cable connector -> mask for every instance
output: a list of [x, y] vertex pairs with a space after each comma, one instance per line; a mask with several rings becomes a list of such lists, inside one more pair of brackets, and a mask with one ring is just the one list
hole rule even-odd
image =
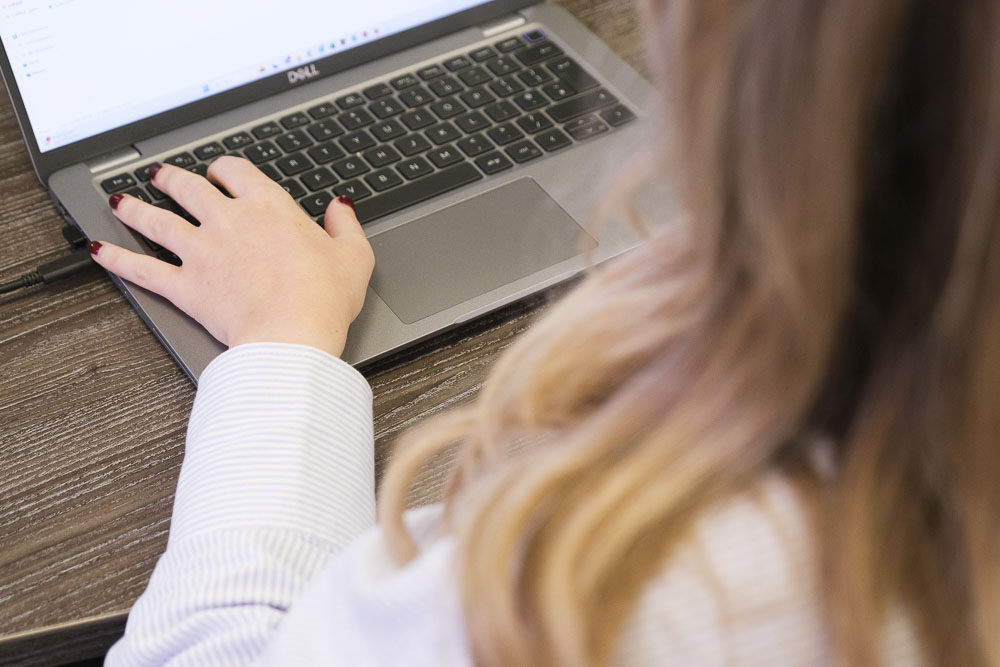
[[77, 273], [94, 265], [91, 253], [85, 248], [80, 248], [63, 257], [40, 266], [33, 272], [26, 274], [15, 280], [0, 285], [0, 294], [8, 293], [20, 289], [43, 283], [50, 283], [54, 281]]

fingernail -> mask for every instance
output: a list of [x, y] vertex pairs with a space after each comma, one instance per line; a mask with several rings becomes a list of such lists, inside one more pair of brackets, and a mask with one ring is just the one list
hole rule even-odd
[[348, 206], [353, 210], [355, 210], [355, 205], [353, 199], [349, 196], [345, 195], [341, 195], [337, 197], [337, 201], [341, 204]]
[[122, 199], [125, 198], [123, 194], [118, 193], [110, 196], [108, 202], [110, 206], [114, 211], [117, 207]]
[[102, 246], [101, 242], [96, 241], [92, 241], [88, 244], [87, 248], [91, 255], [96, 256], [100, 250]]
[[157, 172], [161, 169], [163, 165], [157, 162], [150, 165], [147, 169], [147, 174], [150, 180], [154, 179]]

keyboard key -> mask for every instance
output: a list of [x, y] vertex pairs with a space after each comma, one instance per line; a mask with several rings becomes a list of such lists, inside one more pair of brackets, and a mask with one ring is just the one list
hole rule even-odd
[[298, 130], [288, 133], [276, 139], [277, 144], [287, 153], [290, 153], [311, 146], [313, 142], [304, 131]]
[[547, 41], [518, 51], [513, 55], [524, 65], [533, 65], [540, 62], [558, 55], [562, 55], [563, 51], [555, 44]]
[[332, 102], [323, 102], [319, 104], [309, 108], [308, 113], [312, 118], [317, 120], [331, 115], [338, 111], [336, 105]]
[[308, 149], [307, 153], [312, 160], [318, 164], [323, 164], [339, 158], [344, 157], [345, 153], [334, 141], [327, 141]]
[[548, 114], [557, 122], [562, 123], [583, 114], [592, 112], [617, 103], [615, 96], [603, 89], [597, 89], [552, 106], [547, 109]]
[[262, 139], [282, 134], [284, 131], [278, 124], [272, 121], [257, 126], [251, 129], [251, 131], [257, 139]]
[[513, 76], [504, 76], [490, 83], [489, 87], [498, 97], [508, 97], [524, 91], [524, 86]]
[[558, 78], [566, 82], [574, 90], [580, 92], [584, 92], [599, 85], [598, 81], [583, 69], [574, 61], [568, 58], [561, 58], [547, 64], [546, 68], [553, 72]]
[[369, 106], [369, 110], [376, 116], [381, 119], [385, 119], [403, 112], [404, 108], [401, 103], [392, 98], [383, 98], [374, 102]]
[[306, 195], [307, 193], [304, 187], [297, 181], [293, 179], [289, 179], [279, 182], [279, 184], [291, 197], [296, 199]]
[[451, 76], [445, 76], [434, 80], [429, 84], [429, 88], [439, 97], [447, 97], [456, 93], [462, 90], [463, 86]]
[[362, 92], [368, 99], [373, 100], [381, 98], [392, 94], [392, 90], [387, 83], [378, 83], [365, 88]]
[[403, 90], [418, 85], [420, 82], [418, 78], [413, 74], [407, 73], [391, 80], [390, 83], [395, 90]]
[[175, 166], [184, 168], [192, 166], [196, 163], [195, 159], [190, 153], [185, 152], [169, 157], [163, 160], [163, 164], [170, 164]]
[[574, 139], [581, 141], [605, 132], [609, 129], [605, 124], [591, 117], [578, 120], [586, 122], [575, 122], [568, 124], [565, 128]]
[[523, 138], [524, 134], [511, 123], [505, 123], [505, 124], [495, 127], [486, 132], [488, 137], [498, 145], [504, 145]]
[[426, 150], [432, 148], [431, 144], [424, 136], [417, 134], [413, 134], [396, 140], [392, 144], [405, 156], [411, 156]]
[[553, 83], [543, 86], [542, 90], [548, 97], [554, 101], [558, 101], [574, 95], [577, 91], [571, 86], [565, 82], [560, 80], [558, 80]]
[[491, 122], [479, 111], [473, 111], [456, 118], [454, 121], [463, 132], [470, 134], [477, 132], [490, 126]]
[[377, 192], [381, 192], [395, 186], [403, 183], [401, 176], [389, 168], [385, 168], [367, 175], [364, 179], [371, 188]]
[[517, 163], [523, 163], [537, 158], [543, 155], [542, 150], [528, 139], [513, 144], [507, 148], [505, 152]]
[[535, 87], [555, 80], [552, 74], [542, 68], [528, 68], [516, 75], [519, 80], [527, 86]]
[[427, 153], [426, 156], [439, 168], [443, 168], [452, 164], [459, 162], [463, 159], [461, 155], [454, 146], [449, 145], [438, 148]]
[[343, 128], [333, 119], [328, 119], [313, 124], [308, 127], [307, 131], [311, 137], [317, 141], [324, 141], [342, 135], [344, 132]]
[[494, 146], [486, 137], [481, 134], [477, 134], [461, 140], [457, 143], [458, 147], [469, 157], [473, 157], [492, 150]]
[[234, 150], [252, 144], [254, 140], [250, 135], [245, 132], [241, 132], [228, 136], [223, 139], [223, 144], [230, 150]]
[[281, 157], [281, 151], [269, 141], [263, 141], [261, 143], [251, 146], [244, 151], [244, 155], [252, 162], [256, 165]]
[[476, 66], [459, 72], [458, 77], [465, 85], [471, 87], [486, 83], [492, 79], [492, 75], [480, 66]]
[[370, 128], [371, 133], [379, 140], [385, 142], [403, 135], [407, 132], [397, 120], [391, 119], [376, 124]]
[[325, 188], [331, 185], [337, 181], [336, 175], [326, 167], [320, 167], [300, 176], [300, 180], [310, 191], [314, 192]]
[[337, 119], [349, 132], [365, 126], [374, 122], [374, 118], [364, 109], [352, 109], [339, 115]]
[[445, 68], [453, 72], [463, 69], [472, 65], [472, 61], [465, 55], [452, 58], [444, 62]]
[[437, 145], [441, 145], [455, 140], [461, 137], [461, 132], [455, 126], [448, 122], [442, 122], [429, 129], [424, 134]]
[[364, 104], [366, 101], [364, 97], [358, 93], [350, 93], [335, 100], [338, 107], [345, 110]]
[[341, 145], [348, 153], [356, 153], [366, 149], [375, 145], [374, 139], [367, 133], [363, 129], [344, 136], [339, 141]]
[[276, 182], [280, 182], [283, 178], [282, 174], [271, 164], [262, 164], [258, 166], [259, 170], [272, 180]]
[[379, 168], [398, 161], [402, 159], [399, 153], [391, 146], [376, 146], [364, 152], [363, 156], [374, 168]]
[[528, 113], [516, 121], [522, 130], [530, 135], [552, 127], [552, 122], [543, 113]]
[[404, 114], [400, 118], [410, 130], [417, 130], [429, 126], [436, 122], [437, 118], [428, 111], [422, 110], [415, 110]]
[[194, 151], [195, 156], [200, 160], [210, 160], [225, 154], [225, 149], [219, 142], [213, 142], [197, 147]]
[[536, 91], [529, 90], [512, 98], [515, 103], [525, 111], [530, 111], [546, 105], [549, 102], [541, 94]]
[[408, 180], [413, 180], [433, 172], [433, 168], [426, 160], [421, 157], [414, 157], [405, 160], [396, 166], [396, 170]]
[[455, 97], [449, 97], [430, 105], [430, 109], [442, 120], [450, 118], [460, 114], [467, 110]]
[[517, 36], [508, 38], [496, 43], [495, 45], [498, 50], [503, 53], [508, 53], [524, 46], [524, 42]]
[[485, 46], [470, 53], [469, 55], [475, 62], [482, 62], [496, 56], [497, 52], [492, 48], [488, 46]]
[[536, 43], [547, 39], [546, 35], [540, 30], [536, 29], [524, 34], [524, 38], [527, 42], [532, 43]]
[[361, 223], [366, 223], [476, 181], [483, 177], [471, 164], [463, 162], [388, 191], [387, 193], [364, 200], [356, 204], [356, 213]]
[[440, 77], [445, 75], [445, 71], [440, 65], [432, 65], [418, 71], [417, 74], [420, 78], [426, 81]]
[[281, 170], [287, 176], [291, 176], [300, 173], [309, 169], [314, 165], [301, 153], [295, 153], [279, 159], [275, 162], [275, 166]]
[[612, 108], [601, 111], [599, 115], [612, 127], [616, 127], [622, 125], [635, 119], [635, 114], [624, 105], [619, 104]]
[[482, 108], [488, 116], [495, 122], [499, 123], [519, 115], [520, 113], [519, 109], [510, 102], [506, 100], [500, 100], [499, 102]]
[[128, 190], [124, 193], [134, 197], [146, 203], [152, 203], [152, 198], [142, 189], [137, 187]]
[[316, 192], [300, 200], [299, 203], [311, 216], [318, 216], [323, 214], [333, 198], [332, 194], [325, 192]]
[[513, 166], [511, 161], [505, 156], [499, 152], [493, 152], [476, 158], [475, 163], [482, 171], [488, 175], [504, 170]]
[[311, 122], [309, 116], [301, 112], [295, 112], [280, 118], [281, 125], [286, 129], [291, 129], [309, 124]]
[[350, 197], [356, 202], [371, 195], [371, 190], [360, 180], [357, 179], [345, 182], [338, 185], [333, 188], [333, 192], [338, 196], [346, 195]]
[[155, 200], [162, 200], [167, 198], [167, 195], [151, 184], [146, 185], [146, 190], [151, 197]]
[[332, 166], [334, 170], [342, 179], [348, 179], [365, 173], [370, 170], [366, 163], [360, 158], [353, 156], [348, 157], [333, 163]]
[[476, 108], [496, 101], [496, 97], [485, 89], [485, 87], [480, 86], [460, 94], [460, 98], [469, 108]]
[[148, 168], [151, 165], [146, 165], [134, 171], [134, 175], [139, 181], [144, 183], [149, 181]]
[[430, 92], [423, 85], [418, 87], [410, 88], [399, 94], [400, 101], [409, 108], [415, 108], [431, 102], [434, 98]]
[[207, 176], [208, 165], [202, 163], [198, 163], [184, 168], [191, 172], [199, 175], [203, 177]]
[[500, 76], [506, 75], [521, 69], [521, 66], [512, 58], [505, 56], [501, 56], [485, 62], [485, 66], [495, 75]]
[[112, 193], [121, 191], [136, 185], [135, 179], [129, 174], [123, 173], [108, 178], [101, 182], [102, 187], [106, 193]]

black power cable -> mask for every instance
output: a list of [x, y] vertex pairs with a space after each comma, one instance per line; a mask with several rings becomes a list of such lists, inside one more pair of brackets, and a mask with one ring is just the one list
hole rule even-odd
[[0, 295], [42, 283], [50, 283], [54, 281], [77, 273], [94, 265], [91, 254], [86, 247], [79, 247], [86, 243], [86, 239], [79, 231], [74, 228], [67, 226], [64, 230], [64, 235], [69, 243], [76, 248], [70, 254], [40, 266], [34, 271], [9, 282], [0, 284]]

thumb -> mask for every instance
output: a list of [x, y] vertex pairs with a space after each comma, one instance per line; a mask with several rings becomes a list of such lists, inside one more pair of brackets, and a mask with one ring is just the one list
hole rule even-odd
[[333, 238], [351, 235], [365, 235], [355, 214], [354, 201], [348, 196], [342, 194], [329, 203], [325, 213], [324, 226], [328, 234]]

